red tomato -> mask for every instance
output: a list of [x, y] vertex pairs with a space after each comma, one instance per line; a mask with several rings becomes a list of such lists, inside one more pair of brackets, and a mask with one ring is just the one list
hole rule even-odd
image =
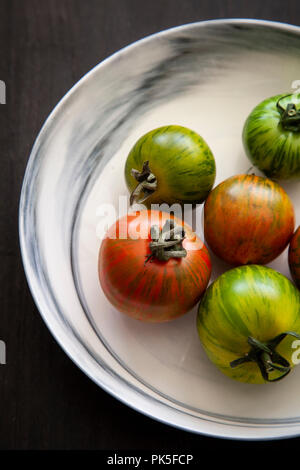
[[214, 253], [227, 262], [234, 265], [253, 264], [266, 264], [276, 258], [287, 246], [294, 230], [294, 211], [292, 203], [285, 191], [276, 183], [267, 178], [251, 175], [237, 175], [226, 180], [217, 186], [210, 194], [205, 202], [204, 213], [204, 232], [207, 243]]
[[288, 258], [290, 270], [294, 281], [298, 288], [300, 289], [300, 225], [294, 234], [291, 240], [289, 248], [289, 258]]
[[[165, 322], [182, 315], [195, 306], [206, 288], [211, 274], [211, 263], [208, 251], [204, 244], [195, 234], [190, 227], [168, 213], [146, 210], [134, 214], [129, 214], [117, 221], [108, 231], [101, 245], [99, 253], [99, 279], [103, 290], [109, 301], [120, 311], [136, 319], [148, 322]], [[150, 242], [155, 247], [151, 250], [156, 253], [158, 249], [153, 241], [154, 226], [161, 235], [161, 230], [166, 228], [166, 222], [172, 220], [180, 230], [184, 230], [184, 240], [176, 243], [179, 250], [179, 257], [185, 253], [185, 257], [171, 258], [166, 261], [161, 260], [151, 254]], [[165, 250], [168, 256], [175, 247], [170, 247]]]

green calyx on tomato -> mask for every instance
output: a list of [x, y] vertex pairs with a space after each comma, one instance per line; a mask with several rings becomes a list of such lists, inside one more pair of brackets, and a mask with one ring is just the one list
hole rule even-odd
[[128, 155], [125, 166], [125, 178], [127, 186], [131, 194], [129, 203], [143, 203], [149, 208], [154, 204], [167, 203], [194, 204], [203, 202], [208, 195], [214, 183], [216, 174], [216, 166], [214, 157], [208, 145], [200, 135], [188, 128], [176, 125], [168, 125], [150, 131], [137, 140]]
[[[276, 351], [276, 347], [288, 334], [300, 340], [300, 335], [292, 331], [280, 334], [270, 341], [266, 342], [262, 342], [250, 336], [248, 338], [248, 342], [251, 348], [250, 351], [240, 358], [236, 359], [229, 364], [233, 368], [247, 362], [255, 362], [258, 366], [264, 380], [271, 382], [278, 381], [284, 378], [291, 370], [290, 363], [281, 355]], [[269, 374], [275, 370], [282, 372], [282, 375], [272, 379]]]
[[149, 167], [149, 161], [143, 162], [143, 167], [141, 172], [135, 169], [131, 169], [131, 175], [136, 179], [139, 184], [136, 187], [132, 192], [130, 196], [130, 205], [132, 205], [136, 202], [138, 203], [142, 203], [153, 193], [154, 193], [157, 188], [157, 180], [155, 176], [151, 171]]
[[171, 219], [166, 221], [161, 231], [157, 225], [153, 225], [150, 231], [152, 240], [149, 244], [150, 249], [151, 253], [148, 255], [145, 263], [151, 259], [155, 258], [161, 261], [167, 261], [171, 258], [181, 258], [187, 256], [187, 251], [183, 248], [182, 243], [185, 237], [185, 233], [182, 227], [176, 225], [174, 220]]
[[277, 101], [276, 105], [281, 115], [280, 119], [280, 123], [285, 130], [288, 130], [294, 132], [299, 132], [300, 130], [300, 110], [297, 110], [296, 105], [292, 102], [287, 103], [286, 108], [284, 108], [280, 103], [282, 99], [291, 96], [291, 94], [283, 96]]

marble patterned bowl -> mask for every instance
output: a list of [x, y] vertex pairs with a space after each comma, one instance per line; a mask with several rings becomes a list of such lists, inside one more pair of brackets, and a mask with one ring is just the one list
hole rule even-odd
[[[127, 47], [95, 67], [70, 90], [50, 115], [35, 142], [25, 174], [20, 203], [20, 238], [23, 260], [30, 288], [41, 315], [56, 339], [73, 361], [98, 385], [126, 404], [153, 418], [188, 431], [222, 437], [245, 439], [266, 439], [300, 435], [300, 370], [295, 369], [283, 382], [258, 386], [234, 382], [223, 375], [209, 362], [198, 339], [196, 328], [196, 309], [173, 322], [157, 325], [144, 324], [124, 316], [109, 304], [99, 286], [97, 271], [97, 258], [103, 224], [108, 222], [110, 204], [121, 213], [126, 212], [128, 196], [124, 180], [124, 163], [129, 150], [138, 137], [149, 130], [164, 124], [178, 124], [192, 128], [204, 137], [215, 155], [217, 166], [217, 183], [234, 174], [246, 172], [251, 166], [244, 153], [241, 136], [244, 120], [255, 105], [264, 98], [283, 92], [293, 92], [300, 77], [300, 29], [290, 25], [254, 20], [216, 20], [185, 25], [156, 34]], [[284, 185], [295, 205], [298, 225], [300, 220], [299, 187], [296, 182]], [[289, 276], [286, 251], [270, 265]], [[213, 256], [213, 279], [228, 267]], [[197, 208], [199, 236], [203, 237], [202, 216], [203, 205]]]

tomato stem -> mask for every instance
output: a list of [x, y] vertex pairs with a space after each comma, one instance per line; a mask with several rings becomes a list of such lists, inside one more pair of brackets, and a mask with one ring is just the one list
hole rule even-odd
[[[252, 337], [248, 336], [248, 343], [251, 347], [249, 351], [243, 356], [231, 362], [230, 367], [234, 368], [246, 362], [256, 362], [264, 379], [269, 382], [277, 381], [283, 379], [291, 370], [291, 365], [287, 360], [276, 351], [276, 348], [281, 341], [288, 335], [294, 336], [295, 338], [300, 339], [300, 335], [291, 331], [287, 331], [276, 336], [273, 340], [266, 342], [262, 342]], [[282, 375], [272, 380], [269, 375], [269, 374], [275, 370], [282, 372]]]
[[142, 203], [148, 199], [154, 192], [157, 188], [157, 180], [155, 176], [151, 171], [149, 165], [149, 161], [143, 162], [143, 167], [141, 172], [135, 169], [131, 169], [131, 174], [139, 183], [131, 194], [130, 197], [130, 205], [133, 205], [135, 203]]
[[171, 258], [181, 258], [186, 256], [187, 254], [186, 250], [183, 248], [182, 243], [185, 237], [185, 233], [182, 227], [176, 225], [174, 220], [171, 219], [166, 221], [161, 231], [158, 226], [155, 225], [151, 227], [151, 241], [149, 245], [150, 249], [150, 253], [147, 257], [145, 264], [151, 259], [155, 258], [161, 261], [167, 261]]
[[295, 132], [299, 132], [300, 130], [300, 110], [297, 110], [296, 106], [295, 104], [291, 102], [287, 104], [286, 108], [283, 107], [280, 102], [283, 98], [286, 98], [293, 95], [291, 94], [282, 97], [278, 100], [276, 105], [278, 110], [279, 110], [281, 116], [280, 119], [280, 123], [285, 130], [287, 130]]

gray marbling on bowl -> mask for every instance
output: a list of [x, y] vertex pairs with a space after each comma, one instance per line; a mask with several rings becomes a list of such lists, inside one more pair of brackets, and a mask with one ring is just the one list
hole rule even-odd
[[[300, 77], [300, 43], [299, 28], [289, 25], [253, 20], [217, 20], [182, 26], [152, 36], [125, 48], [97, 66], [74, 86], [49, 116], [34, 145], [24, 179], [20, 205], [20, 238], [23, 260], [30, 288], [41, 314], [53, 335], [76, 364], [99, 385], [126, 404], [156, 419], [189, 431], [230, 438], [261, 439], [285, 437], [300, 434], [300, 404], [298, 398], [300, 371], [296, 370], [280, 384], [257, 386], [236, 383], [221, 374], [207, 359], [198, 340], [195, 325], [196, 310], [173, 322], [162, 325], [146, 325], [125, 317], [110, 306], [100, 289], [97, 276], [97, 255], [100, 242], [97, 232], [100, 205], [108, 202], [118, 206], [118, 195], [127, 195], [123, 174], [124, 160], [131, 146], [142, 133], [160, 125], [174, 123], [193, 128], [207, 140], [213, 151], [217, 164], [217, 183], [233, 174], [247, 171], [250, 165], [242, 149], [241, 130], [246, 116], [261, 99], [279, 93], [292, 91], [292, 83]], [[299, 187], [294, 183], [284, 186], [294, 202], [299, 223]], [[289, 276], [285, 253], [270, 265]], [[228, 267], [213, 257], [214, 266], [213, 279]], [[201, 206], [197, 209], [201, 220]], [[201, 224], [198, 233], [203, 236]]]

